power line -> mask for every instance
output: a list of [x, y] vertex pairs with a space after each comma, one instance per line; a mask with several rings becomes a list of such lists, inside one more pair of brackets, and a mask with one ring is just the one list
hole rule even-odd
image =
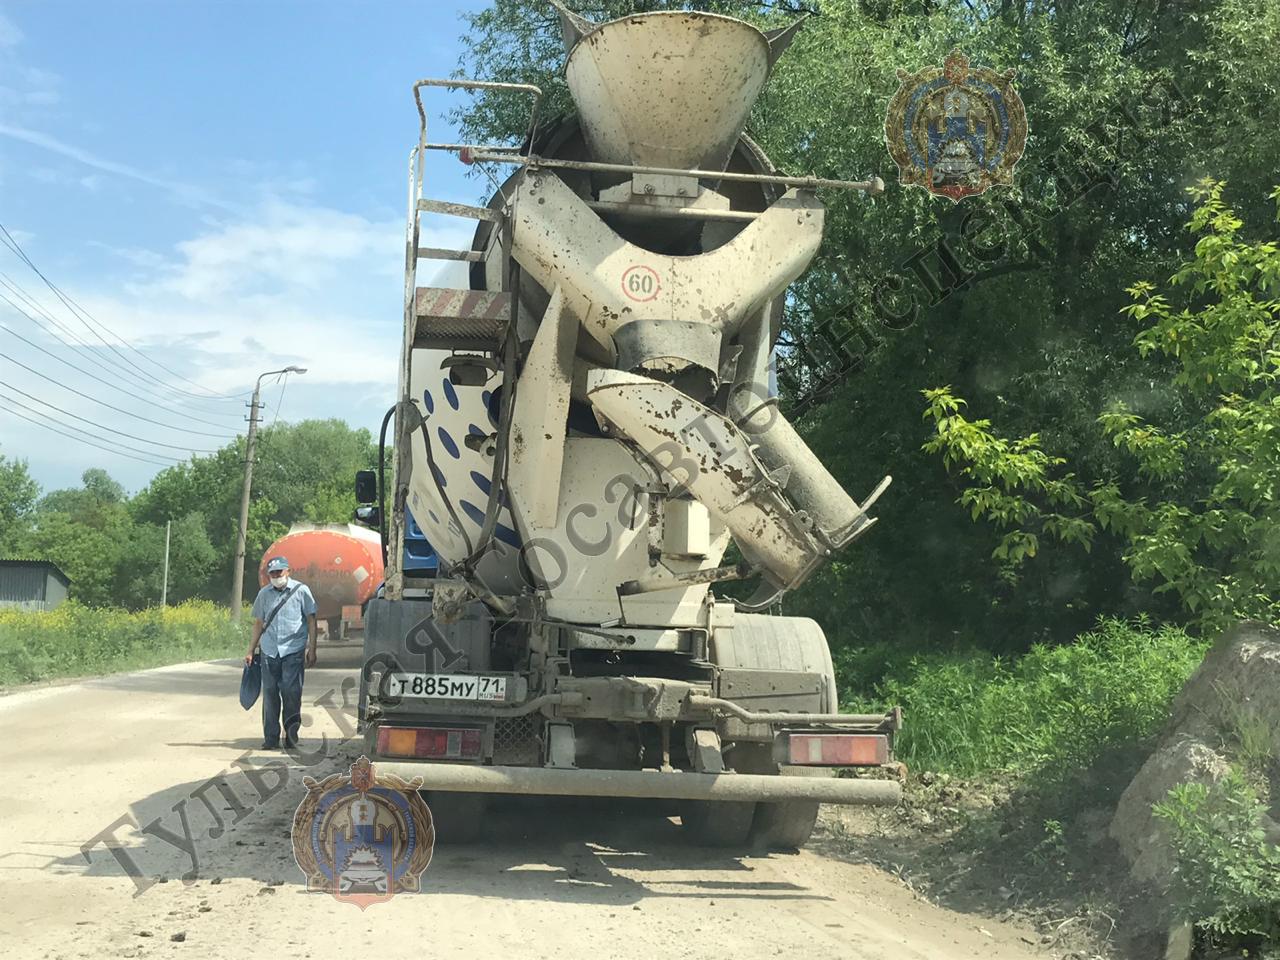
[[141, 457], [113, 449], [93, 441], [84, 439], [33, 419], [14, 410], [6, 408], [6, 413], [31, 423], [43, 429], [51, 430], [62, 435], [105, 451], [114, 454], [143, 462], [161, 466], [171, 465], [163, 460], [158, 460]]
[[[20, 334], [4, 323], [0, 321], [0, 330], [7, 333], [36, 350], [107, 387], [117, 391], [133, 399], [138, 399], [133, 392], [100, 377], [81, 366], [62, 357]], [[229, 429], [226, 424], [219, 424], [192, 416], [186, 412], [157, 404], [151, 405], [184, 418], [216, 427], [225, 431]], [[225, 439], [229, 439], [231, 435], [227, 433], [215, 434], [164, 424], [158, 424], [185, 432]], [[73, 392], [77, 391], [36, 371], [31, 371], [46, 379]], [[15, 306], [4, 294], [0, 292], [0, 300], [7, 302], [25, 316], [25, 312]], [[139, 416], [128, 411], [120, 411], [132, 416]]]
[[[239, 396], [217, 394], [169, 369], [148, 356], [94, 317], [54, 283], [39, 269], [1, 222], [0, 231], [4, 235], [0, 241], [21, 259], [49, 288], [95, 337], [126, 363], [144, 376], [166, 388], [185, 395], [207, 401], [239, 401]], [[207, 391], [205, 395], [191, 393], [172, 386], [135, 364], [99, 333], [89, 321], [110, 334], [122, 344], [169, 374]]]
[[[0, 231], [5, 236], [0, 241], [24, 261], [50, 289], [81, 321], [103, 344], [144, 375], [168, 389], [199, 399], [209, 400], [240, 401], [249, 391], [236, 395], [218, 394], [172, 370], [145, 354], [91, 315], [82, 307], [57, 287], [33, 262], [1, 222]], [[126, 357], [90, 325], [89, 320], [121, 342], [125, 346], [171, 376], [207, 392], [203, 395], [170, 386], [157, 377], [144, 371]]]
[[[140, 386], [130, 390], [101, 378], [82, 367], [54, 354], [0, 322], [0, 328], [40, 351], [77, 370], [81, 373], [134, 399], [138, 399], [135, 392]], [[227, 424], [208, 420], [186, 411], [167, 406], [162, 403], [149, 400], [147, 402], [175, 415], [224, 430], [230, 429]], [[72, 346], [64, 341], [15, 303], [4, 293], [0, 291], [0, 300], [6, 303], [18, 313], [43, 330], [64, 346]], [[148, 395], [158, 398], [161, 396], [148, 388]], [[104, 368], [104, 372], [114, 373]]]
[[181, 458], [177, 458], [167, 455], [137, 448], [130, 445], [109, 440], [99, 437], [83, 429], [67, 423], [5, 395], [3, 399], [53, 423], [87, 436], [93, 437], [116, 448], [131, 451], [161, 460], [166, 460], [173, 463], [183, 462]]
[[281, 392], [278, 398], [277, 404], [270, 429], [274, 429], [278, 419], [288, 381], [288, 371], [282, 374]]
[[[0, 386], [0, 396], [6, 390], [10, 390], [35, 402], [55, 410], [62, 414], [91, 425], [99, 429], [131, 439], [158, 446], [190, 453], [214, 454], [219, 451], [204, 449], [194, 449], [183, 446], [169, 444], [140, 437], [121, 431], [73, 413], [10, 385]], [[16, 400], [11, 402], [22, 404]], [[6, 399], [13, 399], [6, 396]]]
[[[217, 439], [232, 439], [227, 434], [213, 434], [202, 431], [191, 430], [186, 428], [153, 420], [115, 406], [95, 397], [93, 397], [65, 384], [60, 383], [6, 354], [0, 351], [0, 358], [4, 359], [49, 382], [81, 397], [92, 401], [124, 415], [155, 425], [193, 435], [213, 437]], [[0, 328], [12, 334], [14, 332], [0, 325]], [[13, 334], [24, 340], [20, 335]]]
[[[73, 332], [21, 286], [17, 281], [0, 270], [0, 285], [6, 288], [42, 317], [51, 323], [70, 339], [69, 343], [34, 317], [5, 297], [6, 302], [51, 336], [69, 346], [75, 346], [90, 350], [98, 350], [93, 345], [86, 342]], [[116, 364], [110, 355], [103, 355], [101, 359], [113, 361], [111, 373], [118, 371], [138, 381], [140, 388], [145, 389], [153, 396], [161, 396], [151, 388], [151, 384], [126, 367]], [[213, 416], [227, 418], [236, 418], [235, 414], [194, 407], [198, 412]], [[195, 401], [178, 396], [172, 398], [175, 402], [194, 406]], [[90, 355], [90, 359], [96, 362], [97, 357]]]

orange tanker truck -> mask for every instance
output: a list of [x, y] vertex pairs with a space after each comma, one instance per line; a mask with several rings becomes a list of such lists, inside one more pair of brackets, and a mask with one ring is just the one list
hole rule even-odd
[[295, 523], [288, 533], [271, 544], [260, 561], [258, 576], [260, 585], [267, 585], [266, 563], [269, 558], [279, 555], [288, 558], [292, 577], [308, 586], [317, 602], [317, 618], [325, 624], [329, 640], [342, 640], [347, 626], [362, 623], [360, 608], [375, 592], [383, 577], [383, 565], [380, 536], [375, 532], [353, 524], [325, 524]]

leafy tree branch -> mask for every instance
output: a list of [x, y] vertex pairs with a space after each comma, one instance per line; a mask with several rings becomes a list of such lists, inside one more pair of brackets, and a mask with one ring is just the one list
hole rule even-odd
[[[1156, 424], [1119, 403], [1096, 418], [1097, 430], [1136, 467], [1124, 484], [1109, 475], [1087, 485], [1068, 467], [1068, 459], [1045, 450], [1038, 432], [1010, 440], [993, 432], [991, 420], [965, 418], [966, 402], [946, 387], [923, 390], [934, 435], [922, 446], [968, 482], [958, 503], [1004, 532], [992, 556], [1013, 568], [1036, 556], [1042, 537], [1090, 549], [1099, 531], [1108, 531], [1124, 541], [1123, 558], [1134, 580], [1155, 582], [1157, 592], [1173, 591], [1191, 620], [1212, 628], [1234, 618], [1280, 619], [1280, 511], [1275, 504], [1280, 478], [1280, 252], [1274, 242], [1241, 239], [1242, 222], [1222, 199], [1223, 184], [1207, 179], [1188, 189], [1197, 206], [1186, 228], [1198, 236], [1193, 256], [1168, 279], [1171, 290], [1182, 294], [1180, 308], [1148, 281], [1139, 281], [1126, 290], [1133, 302], [1121, 311], [1144, 325], [1132, 343], [1142, 359], [1168, 361], [1158, 371], [1189, 414]], [[1271, 195], [1280, 214], [1279, 187]]]

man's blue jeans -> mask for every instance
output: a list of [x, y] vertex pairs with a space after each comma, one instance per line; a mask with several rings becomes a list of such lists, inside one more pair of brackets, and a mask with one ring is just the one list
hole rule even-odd
[[280, 739], [282, 710], [287, 743], [295, 741], [300, 723], [301, 700], [305, 668], [304, 660], [305, 650], [301, 650], [283, 657], [261, 657], [264, 743], [278, 746]]

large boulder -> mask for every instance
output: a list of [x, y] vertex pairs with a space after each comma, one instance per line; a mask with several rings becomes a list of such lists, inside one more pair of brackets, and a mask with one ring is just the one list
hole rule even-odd
[[[1252, 749], [1269, 750], [1271, 758], [1280, 758], [1280, 631], [1258, 622], [1243, 622], [1225, 631], [1172, 703], [1170, 720], [1158, 745], [1122, 795], [1108, 830], [1129, 864], [1135, 887], [1146, 892], [1145, 907], [1130, 919], [1152, 931], [1162, 927], [1169, 921], [1162, 897], [1173, 874], [1174, 857], [1164, 823], [1152, 814], [1152, 805], [1164, 799], [1175, 785], [1190, 783], [1213, 784], [1230, 770], [1230, 762], [1222, 750], [1238, 743], [1243, 733], [1249, 737]], [[1280, 836], [1280, 830], [1267, 819], [1263, 824], [1270, 837]]]
[[1244, 724], [1269, 733], [1271, 757], [1280, 757], [1280, 631], [1261, 623], [1247, 621], [1227, 630], [1212, 648], [1172, 704], [1170, 730], [1210, 731], [1220, 737], [1235, 738]]
[[1187, 783], [1214, 783], [1230, 770], [1227, 760], [1200, 738], [1176, 731], [1158, 746], [1121, 796], [1109, 830], [1129, 864], [1132, 878], [1143, 886], [1163, 887], [1172, 874], [1173, 855], [1168, 842], [1165, 825], [1152, 812], [1152, 805], [1163, 800], [1174, 786]]

